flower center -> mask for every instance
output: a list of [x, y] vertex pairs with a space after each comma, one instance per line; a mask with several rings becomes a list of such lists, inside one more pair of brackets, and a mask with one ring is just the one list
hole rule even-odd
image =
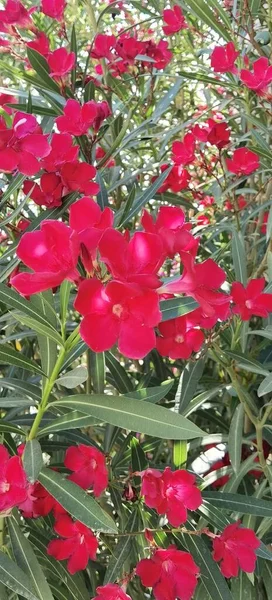
[[8, 482], [4, 481], [0, 483], [0, 493], [7, 493], [10, 489], [10, 484]]
[[246, 300], [245, 304], [246, 308], [251, 309], [252, 307], [252, 301], [250, 300]]
[[115, 315], [119, 318], [120, 318], [123, 312], [123, 308], [121, 304], [117, 304], [113, 305], [112, 311], [114, 315]]
[[175, 338], [175, 342], [180, 343], [180, 344], [184, 342], [184, 336], [183, 336], [180, 334], [178, 334]]

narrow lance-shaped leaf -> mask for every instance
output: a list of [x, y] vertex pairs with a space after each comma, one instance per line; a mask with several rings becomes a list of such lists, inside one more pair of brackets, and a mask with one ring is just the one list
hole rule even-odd
[[244, 420], [244, 409], [243, 404], [239, 404], [236, 408], [230, 423], [229, 440], [228, 446], [230, 459], [233, 469], [237, 473], [241, 462], [242, 440]]
[[2, 552], [0, 552], [0, 582], [4, 584], [6, 587], [27, 600], [40, 600], [34, 590], [31, 582], [29, 578], [21, 568], [5, 554]]
[[36, 481], [41, 470], [43, 465], [43, 460], [41, 447], [37, 439], [34, 439], [27, 442], [23, 455], [23, 462], [24, 468], [26, 472], [28, 480], [32, 483]]

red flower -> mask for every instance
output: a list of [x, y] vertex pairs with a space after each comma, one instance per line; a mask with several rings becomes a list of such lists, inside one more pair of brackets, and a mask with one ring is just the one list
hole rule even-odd
[[[151, 63], [151, 68], [164, 69], [168, 65], [172, 58], [172, 52], [168, 48], [168, 41], [161, 40], [157, 45], [153, 40], [149, 40], [145, 42], [144, 55], [154, 59], [156, 63]], [[141, 61], [145, 64], [150, 68], [150, 64], [145, 61]]]
[[63, 110], [64, 114], [56, 119], [56, 124], [60, 132], [69, 133], [76, 136], [80, 136], [86, 134], [93, 125], [98, 114], [97, 103], [94, 101], [87, 102], [81, 106], [80, 103], [73, 99], [69, 99], [66, 104]]
[[215, 145], [219, 149], [221, 149], [228, 145], [230, 138], [230, 130], [227, 123], [223, 122], [217, 122], [212, 119], [209, 119], [208, 122], [209, 131], [207, 136], [207, 140], [211, 145]]
[[262, 221], [262, 222], [260, 230], [262, 234], [266, 234], [267, 230], [267, 226], [269, 214], [269, 211], [266, 211], [263, 216]]
[[158, 513], [162, 514], [166, 513], [167, 507], [167, 503], [165, 493], [165, 489], [163, 477], [161, 472], [155, 469], [149, 468], [141, 473], [142, 482], [141, 489], [141, 494], [144, 498], [145, 504], [150, 508], [155, 508]]
[[64, 465], [74, 473], [68, 477], [69, 479], [81, 487], [85, 489], [93, 488], [94, 494], [96, 496], [100, 496], [103, 491], [105, 490], [108, 484], [108, 472], [106, 466], [104, 454], [94, 447], [81, 444], [78, 447], [72, 446], [67, 449], [65, 456]]
[[8, 510], [26, 500], [27, 494], [27, 486], [28, 484], [25, 472], [23, 468], [21, 460], [19, 456], [14, 456], [10, 458], [7, 450], [4, 445], [0, 445], [0, 512]]
[[165, 257], [162, 242], [158, 235], [142, 232], [136, 232], [129, 240], [119, 232], [113, 229], [107, 229], [103, 235], [99, 244], [99, 251], [101, 256], [101, 260], [106, 264], [113, 277], [121, 281], [137, 284], [142, 287], [155, 288], [159, 286], [160, 282], [157, 273], [163, 263]]
[[157, 351], [163, 356], [167, 356], [173, 359], [189, 359], [192, 353], [199, 351], [205, 339], [204, 335], [200, 329], [196, 329], [189, 327], [186, 318], [182, 316], [159, 324], [158, 328], [160, 335], [157, 339]]
[[176, 164], [185, 166], [195, 161], [195, 136], [191, 133], [187, 133], [184, 137], [183, 142], [177, 141], [173, 142], [172, 147], [172, 154], [173, 152], [172, 159]]
[[183, 293], [194, 298], [200, 304], [202, 311], [202, 315], [206, 317], [216, 317], [222, 319], [228, 318], [230, 297], [225, 294], [218, 291], [226, 279], [226, 274], [212, 259], [208, 259], [202, 263], [194, 264], [194, 258], [189, 254], [185, 252], [181, 252], [180, 254], [184, 269], [183, 273], [180, 279], [169, 283], [160, 288], [159, 293]]
[[210, 218], [206, 215], [200, 214], [202, 215], [197, 216], [197, 225], [204, 226], [206, 226], [210, 224]]
[[15, 109], [12, 108], [7, 106], [7, 104], [14, 104], [18, 103], [18, 99], [15, 97], [9, 94], [4, 93], [0, 93], [0, 105], [7, 114], [11, 115]]
[[[38, 32], [37, 36], [36, 37], [33, 41], [27, 42], [26, 46], [33, 49], [38, 52], [43, 56], [47, 58], [50, 52], [50, 43], [48, 38], [44, 32]], [[30, 68], [32, 68], [30, 64], [29, 63]]]
[[19, 232], [23, 232], [27, 229], [31, 222], [30, 220], [23, 217], [17, 222], [16, 228]]
[[232, 309], [234, 313], [239, 315], [243, 321], [247, 321], [254, 315], [266, 318], [271, 311], [272, 313], [272, 294], [263, 293], [264, 288], [266, 283], [264, 278], [260, 278], [258, 279], [252, 279], [245, 288], [240, 282], [234, 282], [232, 285], [231, 293], [233, 301], [235, 305]]
[[[231, 465], [228, 452], [221, 458], [214, 463], [213, 463], [209, 470], [207, 471], [206, 475], [214, 471], [222, 468]], [[221, 487], [226, 484], [229, 480], [230, 476], [226, 474], [227, 475], [223, 475], [211, 483], [211, 487], [215, 489]], [[210, 447], [216, 446], [216, 444], [212, 444]], [[205, 448], [208, 449], [208, 447]]]
[[72, 204], [70, 211], [70, 216], [69, 223], [71, 228], [77, 231], [79, 240], [81, 245], [81, 258], [85, 268], [88, 273], [92, 273], [97, 252], [99, 242], [105, 230], [113, 226], [114, 215], [110, 208], [107, 207], [102, 211], [96, 202], [91, 197], [84, 197]]
[[263, 94], [267, 89], [269, 85], [272, 81], [272, 65], [269, 65], [269, 59], [266, 57], [262, 57], [253, 62], [253, 72], [245, 69], [242, 69], [240, 73], [240, 77], [243, 83], [250, 89], [254, 90], [259, 94]]
[[61, 206], [62, 202], [62, 198], [63, 186], [61, 180], [61, 178], [54, 173], [46, 173], [42, 175], [40, 182], [40, 186], [31, 181], [28, 180], [24, 182], [23, 189], [24, 193], [27, 194], [33, 189], [30, 195], [31, 199], [33, 199], [36, 204], [40, 206], [46, 206], [47, 208], [51, 208]]
[[[98, 162], [106, 155], [106, 151], [101, 147], [99, 145], [96, 149], [95, 157], [96, 161], [97, 162]], [[107, 162], [105, 164], [106, 167], [111, 168], [115, 166], [115, 161], [113, 158], [109, 158]]]
[[215, 72], [222, 73], [230, 72], [234, 73], [238, 71], [237, 70], [234, 64], [239, 54], [235, 49], [234, 42], [228, 42], [227, 44], [221, 47], [215, 47], [210, 57], [211, 61], [211, 66]]
[[170, 546], [167, 550], [161, 549], [156, 550], [151, 559], [142, 559], [138, 564], [136, 570], [136, 574], [141, 578], [142, 585], [153, 588], [153, 593], [156, 600], [190, 600], [194, 593], [197, 583], [197, 576], [200, 570], [189, 553], [183, 551], [177, 550], [175, 546]]
[[50, 541], [47, 550], [48, 554], [59, 560], [63, 560], [68, 559], [67, 568], [70, 574], [74, 575], [77, 571], [84, 570], [87, 566], [89, 559], [95, 560], [98, 546], [98, 542], [93, 532], [79, 521], [73, 521], [69, 515], [64, 515], [59, 517], [55, 524], [54, 529], [58, 535], [66, 539], [57, 539]]
[[226, 164], [229, 171], [236, 174], [238, 176], [249, 175], [260, 167], [260, 160], [258, 155], [250, 150], [244, 147], [237, 149], [234, 151], [232, 159], [226, 159]]
[[[188, 184], [191, 178], [191, 176], [187, 170], [183, 169], [182, 165], [174, 165], [164, 182], [161, 186], [157, 191], [157, 193], [163, 193], [169, 189], [175, 193], [180, 191], [188, 187]], [[165, 164], [160, 167], [161, 172], [164, 172], [169, 166], [169, 164]], [[156, 177], [153, 179], [156, 180]]]
[[170, 35], [188, 27], [181, 9], [179, 5], [174, 5], [173, 10], [169, 9], [165, 9], [163, 12], [163, 21], [168, 24], [162, 27], [165, 35]]
[[78, 157], [79, 146], [73, 146], [73, 138], [70, 134], [66, 133], [54, 133], [52, 136], [50, 144], [51, 144], [51, 150], [49, 154], [41, 161], [42, 168], [49, 172], [54, 172], [59, 171], [60, 168], [68, 162], [72, 162], [76, 161]]
[[58, 286], [66, 279], [71, 280], [77, 279], [78, 275], [76, 269], [79, 253], [79, 242], [76, 233], [71, 230], [68, 226], [61, 222], [48, 220], [42, 222], [40, 231], [25, 233], [22, 237], [17, 248], [17, 256], [35, 273], [21, 273], [11, 278], [11, 284], [20, 293], [27, 296], [33, 294]]
[[73, 162], [68, 162], [63, 165], [60, 171], [60, 174], [63, 184], [67, 189], [67, 191], [79, 191], [80, 193], [93, 195], [99, 193], [99, 185], [91, 180], [96, 176], [96, 170], [93, 166], [89, 164], [84, 162], [72, 161]]
[[227, 526], [221, 534], [213, 540], [213, 557], [216, 562], [222, 561], [220, 565], [220, 568], [223, 575], [228, 578], [238, 576], [239, 569], [249, 573], [253, 572], [255, 568], [256, 558], [256, 549], [258, 549], [260, 545], [260, 541], [256, 536], [253, 530], [240, 527], [240, 521]]
[[47, 135], [43, 135], [42, 129], [38, 124], [36, 118], [32, 115], [18, 111], [14, 117], [12, 128], [8, 129], [3, 119], [0, 118], [0, 170], [6, 172], [13, 172], [16, 168], [22, 174], [31, 176], [36, 174], [40, 168], [38, 158], [43, 158], [49, 154], [50, 150], [50, 146], [48, 142]]
[[5, 7], [5, 9], [0, 11], [0, 17], [1, 31], [9, 31], [9, 26], [15, 25], [20, 28], [31, 28], [32, 24], [31, 13], [33, 12], [33, 8], [29, 10], [26, 9], [22, 3], [18, 0], [7, 0]]
[[75, 52], [69, 52], [65, 47], [61, 47], [50, 53], [48, 57], [48, 64], [50, 68], [50, 75], [54, 78], [58, 79], [63, 77], [70, 72], [74, 68], [75, 62]]
[[[129, 64], [133, 64], [135, 59], [137, 55], [140, 55], [144, 53], [144, 43], [136, 39], [135, 37], [126, 34], [121, 36], [117, 40], [117, 44], [116, 42], [115, 50], [119, 57], [120, 57], [124, 60], [126, 65]], [[120, 61], [118, 60], [117, 69]]]
[[103, 58], [107, 58], [108, 60], [112, 60], [112, 50], [115, 48], [117, 41], [114, 35], [97, 34], [95, 38], [93, 46], [90, 54], [92, 58], [99, 59]]
[[99, 594], [92, 599], [94, 600], [132, 600], [131, 597], [126, 594], [119, 585], [110, 583], [106, 585], [98, 587], [95, 591]]
[[185, 223], [185, 215], [182, 209], [178, 207], [162, 206], [159, 209], [156, 221], [154, 222], [149, 212], [145, 210], [143, 212], [141, 223], [146, 232], [158, 234], [158, 235], [163, 243], [165, 253], [169, 258], [173, 258], [175, 254], [183, 250], [188, 251], [195, 256], [198, 246], [199, 241], [190, 232], [191, 226], [189, 223]]
[[46, 15], [58, 21], [63, 21], [64, 17], [64, 12], [66, 5], [66, 4], [65, 0], [42, 0], [41, 7], [41, 11]]
[[108, 350], [117, 342], [121, 353], [131, 358], [142, 358], [155, 347], [156, 342], [154, 328], [161, 319], [158, 302], [158, 295], [152, 291], [140, 292], [130, 285], [115, 281], [109, 282], [105, 288], [99, 280], [92, 279], [83, 281], [80, 286], [74, 305], [77, 311], [84, 316], [80, 326], [80, 334], [83, 340], [96, 352]]
[[47, 491], [38, 481], [33, 484], [28, 484], [27, 489], [27, 496], [24, 502], [20, 503], [18, 507], [22, 514], [26, 518], [37, 518], [41, 516], [47, 516], [52, 510], [56, 518], [62, 514], [66, 514], [65, 510]]

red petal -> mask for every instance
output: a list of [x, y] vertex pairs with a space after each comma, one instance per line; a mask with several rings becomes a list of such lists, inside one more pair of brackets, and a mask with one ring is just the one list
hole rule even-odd
[[117, 341], [120, 327], [119, 319], [114, 318], [113, 314], [105, 315], [96, 315], [95, 314], [84, 317], [80, 326], [80, 334], [82, 338], [91, 349], [95, 352], [102, 352], [110, 349]]

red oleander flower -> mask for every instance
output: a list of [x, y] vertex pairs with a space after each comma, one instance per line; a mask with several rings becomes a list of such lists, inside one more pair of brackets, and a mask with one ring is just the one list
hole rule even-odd
[[97, 34], [94, 40], [94, 43], [90, 54], [92, 58], [99, 59], [103, 58], [107, 58], [108, 60], [112, 60], [112, 52], [116, 45], [117, 41], [114, 35]]
[[[171, 170], [167, 177], [161, 186], [157, 191], [157, 193], [163, 193], [169, 189], [175, 193], [180, 191], [188, 187], [189, 182], [191, 178], [191, 176], [187, 170], [183, 169], [183, 165], [174, 165]], [[161, 173], [168, 169], [169, 164], [165, 164], [160, 167]], [[156, 181], [156, 177], [152, 180]]]
[[60, 174], [63, 184], [68, 191], [66, 192], [77, 191], [83, 194], [87, 194], [93, 195], [99, 193], [99, 185], [92, 180], [96, 175], [96, 169], [91, 165], [87, 163], [83, 162], [75, 161], [65, 163], [60, 170]]
[[[97, 162], [98, 162], [102, 159], [103, 159], [106, 154], [106, 152], [103, 148], [98, 146], [96, 149], [95, 157], [96, 161]], [[111, 168], [115, 166], [116, 164], [115, 160], [113, 158], [109, 158], [105, 165], [107, 168]]]
[[70, 574], [74, 575], [77, 571], [84, 570], [87, 566], [89, 559], [95, 560], [98, 546], [98, 542], [93, 532], [79, 521], [73, 521], [69, 515], [62, 515], [57, 520], [55, 524], [54, 529], [59, 536], [65, 539], [57, 539], [50, 541], [47, 550], [48, 554], [58, 560], [64, 560], [68, 559], [67, 568]]
[[180, 30], [188, 28], [188, 24], [186, 22], [180, 6], [174, 4], [173, 10], [169, 9], [165, 9], [163, 12], [163, 19], [166, 24], [163, 28], [165, 35], [171, 35], [175, 33], [180, 31]]
[[201, 263], [196, 264], [193, 257], [189, 254], [185, 252], [181, 252], [180, 254], [184, 269], [183, 273], [180, 279], [169, 283], [161, 287], [158, 293], [183, 293], [194, 298], [200, 305], [203, 317], [216, 317], [219, 319], [226, 319], [229, 313], [230, 296], [218, 291], [226, 279], [226, 274], [211, 258]]
[[39, 482], [36, 482], [33, 484], [28, 483], [27, 490], [27, 496], [24, 502], [20, 503], [18, 507], [22, 514], [26, 518], [38, 518], [42, 516], [47, 516], [52, 510], [56, 519], [58, 517], [62, 514], [66, 514], [66, 510], [55, 500]]
[[80, 326], [80, 334], [83, 340], [96, 352], [108, 350], [116, 343], [118, 343], [119, 351], [130, 358], [142, 358], [155, 347], [156, 340], [154, 329], [161, 319], [161, 314], [159, 309], [158, 296], [154, 291], [141, 291], [133, 286], [113, 280], [104, 287], [102, 283], [96, 279], [89, 279], [81, 283], [74, 305], [77, 311], [84, 316]]
[[[50, 44], [49, 39], [44, 32], [38, 32], [35, 39], [31, 41], [26, 43], [26, 46], [33, 49], [38, 52], [47, 59], [49, 55], [50, 51]], [[32, 68], [30, 64], [29, 63], [30, 68]]]
[[66, 5], [66, 4], [65, 0], [42, 0], [41, 5], [41, 11], [46, 15], [60, 22], [63, 21], [64, 17], [64, 12]]
[[51, 77], [58, 79], [62, 78], [66, 75], [71, 72], [75, 65], [75, 52], [69, 52], [65, 47], [61, 47], [50, 53], [48, 57], [48, 64], [50, 68], [50, 73]]
[[[168, 42], [162, 39], [157, 45], [153, 40], [149, 40], [145, 42], [144, 55], [154, 59], [156, 63], [151, 63], [151, 68], [154, 67], [157, 69], [164, 69], [168, 65], [172, 58], [172, 52], [168, 48]], [[143, 60], [143, 64], [148, 66], [150, 69], [150, 64]]]
[[108, 206], [102, 211], [96, 202], [91, 197], [84, 197], [72, 204], [70, 211], [70, 216], [69, 221], [70, 227], [77, 232], [81, 247], [81, 259], [85, 268], [88, 273], [92, 273], [94, 268], [99, 242], [105, 230], [113, 226], [114, 214]]
[[99, 244], [99, 252], [102, 260], [106, 265], [114, 278], [124, 282], [133, 283], [137, 284], [142, 287], [155, 288], [160, 285], [159, 279], [157, 274], [164, 261], [165, 257], [162, 241], [158, 235], [142, 232], [136, 232], [130, 240], [115, 229], [107, 229], [103, 235]]
[[80, 444], [78, 447], [72, 446], [67, 449], [65, 456], [64, 464], [69, 470], [74, 471], [68, 478], [75, 483], [84, 489], [93, 488], [94, 495], [97, 497], [105, 490], [108, 484], [108, 471], [106, 465], [104, 454], [94, 447]]
[[21, 458], [17, 456], [10, 457], [8, 451], [4, 445], [0, 445], [0, 512], [7, 511], [25, 501], [27, 497], [27, 486], [28, 484], [25, 472], [22, 465]]
[[23, 3], [18, 0], [7, 0], [5, 7], [5, 9], [0, 11], [0, 27], [1, 31], [5, 31], [9, 32], [9, 27], [14, 25], [19, 28], [30, 28], [31, 30], [32, 24], [31, 13], [33, 12], [33, 8], [28, 10], [24, 7]]
[[260, 167], [260, 159], [258, 155], [252, 151], [244, 147], [235, 150], [231, 159], [226, 158], [226, 164], [229, 171], [239, 176], [249, 175], [255, 171]]
[[10, 94], [2, 93], [0, 93], [0, 105], [2, 108], [7, 114], [12, 115], [15, 109], [7, 106], [7, 104], [16, 104], [18, 103], [18, 99]]
[[28, 194], [32, 190], [30, 197], [37, 205], [42, 206], [46, 206], [47, 208], [51, 208], [61, 206], [62, 202], [63, 189], [63, 185], [60, 177], [53, 173], [46, 173], [41, 176], [40, 182], [40, 186], [32, 181], [28, 180], [24, 182], [23, 187], [24, 194]]
[[58, 286], [66, 279], [73, 281], [79, 277], [76, 267], [79, 255], [79, 241], [75, 232], [69, 227], [62, 222], [46, 220], [42, 222], [40, 230], [23, 234], [17, 248], [17, 255], [24, 264], [34, 271], [33, 273], [24, 272], [14, 276], [11, 279], [11, 285], [20, 293], [27, 296], [33, 294]]
[[4, 120], [0, 117], [0, 171], [6, 172], [10, 173], [17, 169], [22, 174], [31, 176], [36, 174], [40, 168], [40, 164], [38, 159], [43, 158], [49, 154], [51, 148], [48, 142], [48, 136], [43, 134], [41, 127], [38, 124], [36, 118], [32, 115], [18, 111], [14, 117], [11, 129], [8, 129]]
[[257, 557], [256, 556], [256, 551], [260, 545], [260, 541], [256, 536], [253, 530], [241, 527], [239, 522], [227, 526], [221, 534], [213, 540], [213, 557], [216, 562], [222, 561], [220, 565], [220, 569], [223, 575], [228, 578], [238, 576], [239, 570], [240, 569], [251, 574], [254, 571]]
[[205, 339], [203, 332], [199, 329], [193, 328], [187, 322], [186, 316], [182, 316], [159, 324], [158, 329], [160, 334], [157, 338], [157, 351], [163, 356], [167, 356], [173, 359], [181, 359], [185, 360], [189, 359], [193, 352], [198, 352], [200, 349]]
[[195, 140], [195, 136], [189, 132], [184, 137], [182, 142], [178, 141], [173, 142], [172, 147], [172, 158], [175, 164], [181, 165], [185, 166], [195, 161], [195, 147], [196, 145]]
[[140, 577], [142, 584], [147, 587], [152, 587], [155, 600], [190, 600], [194, 593], [197, 583], [197, 577], [200, 570], [189, 553], [183, 551], [177, 550], [175, 546], [170, 546], [167, 550], [161, 549], [156, 550], [151, 559], [142, 559], [138, 564], [136, 568], [136, 574]]
[[[139, 41], [135, 37], [124, 34], [118, 38], [115, 46], [115, 50], [119, 57], [122, 58], [126, 65], [134, 63], [136, 56], [144, 53], [144, 42]], [[119, 65], [119, 60], [118, 63]]]
[[220, 47], [215, 47], [210, 57], [211, 62], [211, 66], [215, 72], [222, 73], [230, 72], [234, 73], [238, 72], [235, 66], [235, 62], [238, 56], [239, 56], [239, 52], [235, 50], [234, 42], [229, 42], [225, 45]]
[[[214, 471], [222, 468], [231, 465], [228, 452], [226, 452], [226, 454], [221, 458], [214, 463], [212, 465], [206, 473], [206, 475]], [[211, 483], [211, 487], [215, 489], [221, 487], [226, 484], [229, 480], [230, 479], [230, 475], [225, 474], [227, 475], [223, 475]], [[216, 444], [209, 446], [210, 447], [216, 446]]]
[[148, 468], [141, 473], [142, 482], [141, 489], [141, 494], [144, 498], [145, 504], [150, 508], [155, 508], [159, 515], [166, 513], [167, 507], [167, 503], [165, 494], [165, 490], [164, 481], [162, 476], [162, 472], [152, 468]]
[[41, 160], [41, 167], [47, 171], [55, 173], [55, 172], [60, 170], [60, 168], [68, 162], [72, 162], [77, 161], [78, 157], [79, 150], [79, 146], [73, 146], [73, 138], [71, 134], [65, 133], [53, 133], [50, 144], [51, 146], [51, 151], [45, 158]]
[[268, 87], [272, 81], [272, 65], [269, 65], [269, 59], [266, 57], [262, 57], [253, 62], [252, 67], [253, 67], [253, 71], [242, 69], [240, 73], [240, 78], [243, 83], [249, 88], [261, 95], [266, 92]]
[[230, 130], [228, 124], [224, 122], [217, 122], [212, 119], [209, 119], [208, 122], [209, 131], [207, 136], [207, 140], [211, 145], [215, 145], [219, 149], [221, 149], [228, 145], [230, 138]]
[[236, 314], [240, 315], [241, 319], [245, 321], [249, 320], [253, 315], [267, 318], [269, 313], [272, 312], [272, 294], [267, 293], [263, 293], [266, 283], [265, 278], [260, 278], [258, 279], [252, 279], [245, 288], [240, 282], [234, 282], [232, 285], [231, 293], [234, 304], [233, 311]]
[[93, 598], [93, 600], [132, 600], [131, 597], [126, 594], [119, 585], [110, 583], [106, 585], [98, 587], [96, 591], [98, 595]]
[[92, 100], [81, 105], [78, 101], [69, 98], [63, 110], [64, 114], [56, 119], [56, 123], [58, 128], [61, 133], [68, 133], [77, 136], [85, 135], [91, 127], [96, 132], [97, 132], [104, 120], [111, 115], [110, 107], [106, 101], [96, 102]]
[[157, 217], [155, 223], [150, 213], [146, 210], [144, 210], [141, 220], [141, 224], [146, 232], [156, 234], [159, 236], [163, 244], [165, 253], [169, 258], [173, 258], [175, 254], [181, 251], [188, 251], [195, 257], [199, 243], [199, 240], [190, 233], [191, 224], [185, 222], [185, 215], [182, 209], [178, 207], [165, 206], [161, 206], [158, 211]]

